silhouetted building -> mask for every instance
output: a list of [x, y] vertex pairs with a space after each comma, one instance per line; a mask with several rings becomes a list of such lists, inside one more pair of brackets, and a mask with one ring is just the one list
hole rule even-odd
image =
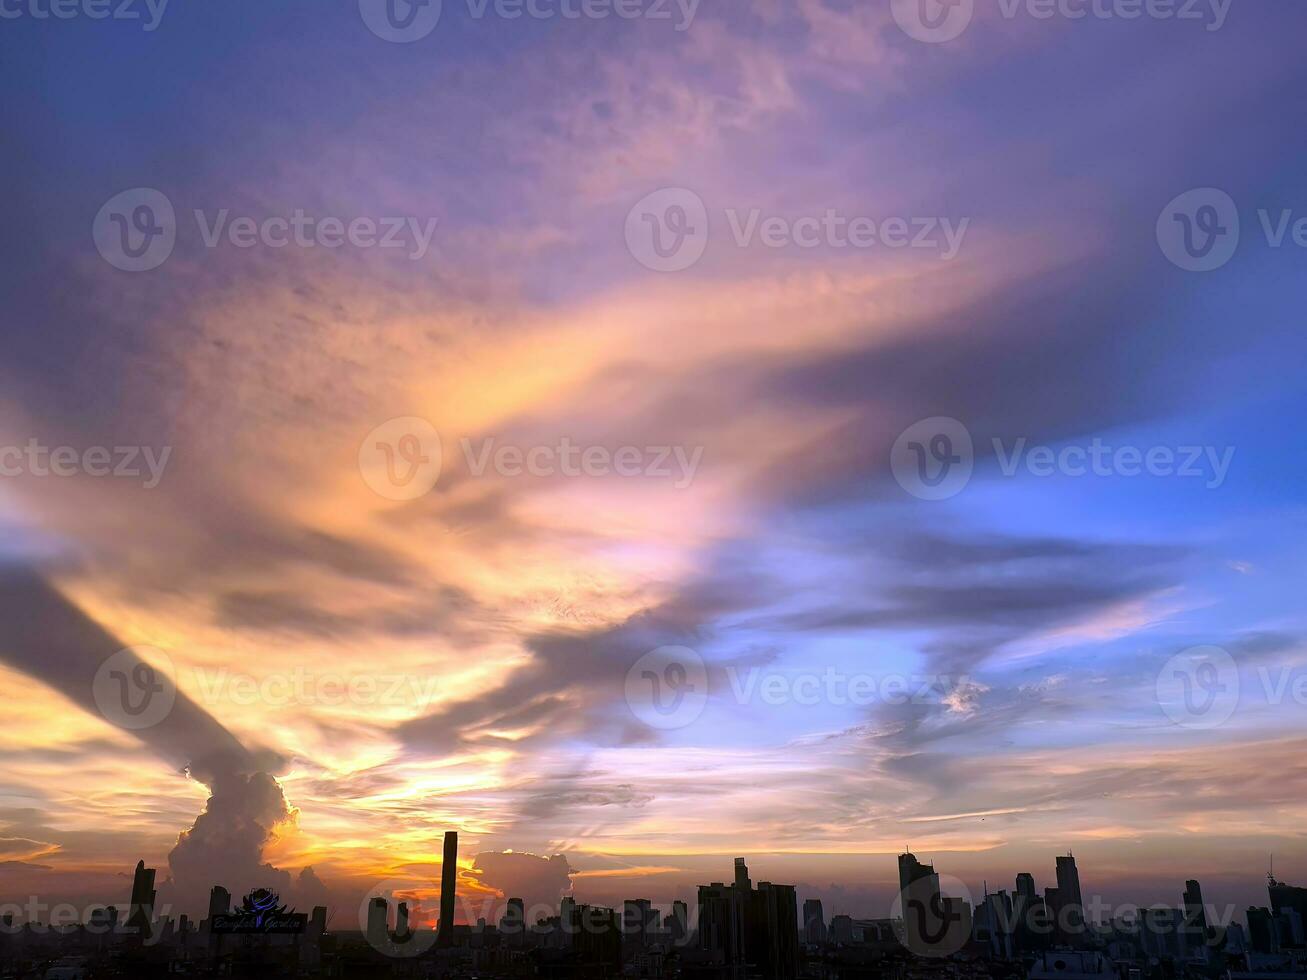
[[147, 869], [142, 859], [135, 868], [127, 924], [130, 930], [144, 936], [149, 934], [153, 921], [156, 896], [155, 885], [156, 869]]
[[1278, 929], [1273, 912], [1267, 908], [1249, 907], [1246, 913], [1248, 928], [1248, 942], [1251, 949], [1256, 953], [1271, 954], [1277, 952], [1279, 948]]
[[[1296, 914], [1298, 922], [1307, 924], [1307, 888], [1288, 885], [1268, 876], [1268, 889], [1272, 912], [1279, 921], [1293, 923], [1293, 918], [1285, 914], [1291, 909]], [[1290, 938], [1288, 942], [1282, 945], [1295, 946], [1302, 945], [1302, 941]], [[1286, 935], [1282, 926], [1281, 935]], [[1291, 926], [1289, 934], [1294, 934]]]
[[1015, 893], [1012, 900], [1012, 929], [1015, 948], [1019, 951], [1033, 951], [1047, 947], [1051, 938], [1048, 906], [1038, 892], [1033, 874], [1020, 872], [1015, 879]]
[[1183, 949], [1182, 930], [1184, 918], [1184, 911], [1159, 905], [1139, 910], [1139, 933], [1141, 944], [1146, 955], [1159, 959], [1179, 960], [1183, 958]]
[[501, 918], [499, 926], [501, 934], [514, 943], [518, 942], [525, 933], [526, 928], [524, 899], [516, 897], [510, 897], [507, 901], [504, 914]]
[[395, 934], [396, 938], [401, 940], [407, 938], [409, 934], [409, 909], [406, 902], [399, 902], [397, 905], [396, 915]]
[[1200, 883], [1195, 880], [1188, 880], [1183, 894], [1184, 912], [1184, 921], [1182, 927], [1182, 937], [1186, 955], [1190, 957], [1201, 956], [1205, 958], [1209, 947], [1209, 931]]
[[388, 903], [384, 897], [376, 897], [369, 901], [366, 930], [366, 940], [376, 948], [384, 948], [388, 942]]
[[921, 880], [933, 878], [934, 882], [933, 892], [938, 893], [938, 878], [932, 865], [922, 864], [911, 852], [905, 851], [898, 859], [900, 894], [906, 894], [910, 886]]
[[817, 945], [825, 943], [826, 939], [826, 927], [822, 902], [818, 899], [809, 899], [804, 902], [803, 910], [804, 926], [804, 938], [806, 943]]
[[724, 967], [744, 969], [745, 962], [744, 925], [744, 901], [739, 891], [733, 886], [716, 882], [709, 885], [700, 885], [698, 891], [699, 947]]
[[736, 857], [734, 861], [735, 876], [734, 881], [735, 887], [742, 893], [750, 891], [752, 886], [745, 859], [741, 857]]
[[569, 939], [575, 972], [580, 975], [606, 978], [619, 975], [621, 970], [621, 933], [618, 913], [608, 908], [573, 903], [567, 906], [567, 918], [562, 921]]
[[230, 892], [224, 887], [215, 885], [211, 890], [208, 911], [208, 915], [211, 921], [215, 916], [227, 914], [230, 910], [231, 900]]
[[853, 941], [853, 921], [851, 916], [845, 915], [837, 915], [832, 918], [830, 925], [830, 937], [832, 942], [841, 945], [850, 945]]
[[1062, 905], [1060, 890], [1055, 887], [1045, 888], [1044, 899], [1044, 906], [1053, 931], [1059, 941], [1063, 939], [1061, 932], [1061, 921], [1060, 912]]
[[974, 925], [975, 939], [986, 946], [991, 955], [1005, 959], [1011, 959], [1015, 952], [1015, 932], [1013, 916], [1013, 899], [1006, 891], [1001, 890], [996, 893], [986, 893], [983, 902], [977, 910]]
[[748, 896], [745, 917], [746, 956], [754, 971], [766, 980], [792, 980], [798, 973], [798, 924], [796, 892], [794, 886], [761, 882]]
[[1059, 930], [1068, 942], [1076, 942], [1085, 932], [1085, 918], [1079, 877], [1073, 854], [1056, 857], [1056, 870], [1058, 903], [1055, 907]]
[[441, 946], [452, 946], [453, 939], [456, 893], [458, 843], [458, 835], [456, 831], [447, 831], [444, 836], [441, 883], [440, 916], [438, 938]]
[[684, 944], [689, 937], [688, 914], [688, 906], [684, 901], [676, 900], [672, 904], [672, 911], [664, 920], [664, 925], [672, 943], [679, 946]]

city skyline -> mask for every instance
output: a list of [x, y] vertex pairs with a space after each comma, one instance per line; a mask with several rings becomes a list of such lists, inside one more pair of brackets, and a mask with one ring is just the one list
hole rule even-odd
[[[937, 861], [906, 849], [894, 856], [898, 869], [885, 901], [869, 900], [875, 891], [852, 897], [836, 889], [803, 883], [785, 885], [795, 889], [796, 909], [815, 902], [829, 918], [842, 916], [860, 920], [887, 920], [901, 916], [901, 904], [923, 877], [931, 880], [928, 890], [961, 900], [978, 909], [989, 895], [1025, 893], [1050, 903], [1050, 917], [1056, 920], [1061, 912], [1059, 901], [1083, 910], [1081, 922], [1107, 922], [1124, 912], [1188, 903], [1193, 877], [1174, 882], [1166, 894], [1129, 895], [1124, 888], [1081, 890], [1075, 858], [1071, 855], [1049, 855], [1044, 867], [1033, 867], [1005, 877], [984, 876], [978, 885], [958, 878], [952, 865], [936, 867]], [[568, 889], [551, 899], [539, 893], [486, 893], [476, 878], [444, 874], [444, 861], [434, 864], [441, 871], [427, 887], [403, 885], [393, 879], [364, 888], [357, 896], [348, 897], [323, 890], [313, 894], [328, 904], [329, 923], [335, 931], [366, 931], [370, 905], [384, 898], [393, 914], [396, 901], [412, 908], [411, 926], [440, 934], [442, 921], [461, 928], [476, 925], [478, 920], [495, 925], [517, 908], [517, 920], [531, 926], [537, 919], [556, 915], [568, 902], [618, 910], [636, 901], [649, 902], [661, 913], [669, 913], [678, 902], [695, 909], [703, 880], [669, 893], [649, 892], [657, 897], [618, 896], [621, 885], [593, 894]], [[128, 926], [142, 905], [151, 907], [159, 920], [183, 916], [197, 922], [205, 909], [181, 907], [159, 898], [155, 870], [138, 861], [129, 901], [88, 901], [77, 907], [37, 892], [25, 904], [8, 900], [0, 910], [18, 920], [51, 921], [31, 911], [61, 906], [60, 919], [66, 923], [88, 921], [99, 908], [117, 908], [119, 921]], [[1263, 904], [1268, 887], [1291, 887], [1283, 877], [1278, 879], [1269, 870], [1245, 877], [1233, 891], [1225, 878], [1208, 879], [1207, 900], [1197, 902], [1214, 924], [1245, 923], [1245, 911]], [[746, 891], [753, 887], [746, 857], [736, 857], [734, 878], [724, 883]], [[227, 902], [236, 893], [217, 880], [205, 897], [210, 916], [219, 892]], [[458, 856], [457, 831], [445, 834], [445, 847]], [[1234, 895], [1253, 896], [1248, 902], [1237, 901]], [[526, 889], [536, 887], [529, 879], [522, 879]], [[358, 905], [358, 923], [354, 921], [354, 905]], [[527, 859], [542, 860], [539, 856], [522, 854]], [[775, 868], [774, 861], [759, 866]]]

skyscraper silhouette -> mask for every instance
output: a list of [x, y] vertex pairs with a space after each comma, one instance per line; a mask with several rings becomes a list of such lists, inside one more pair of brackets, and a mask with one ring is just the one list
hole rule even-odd
[[820, 899], [807, 899], [804, 903], [803, 910], [804, 930], [805, 942], [811, 944], [823, 944], [826, 940], [826, 929], [823, 906]]
[[1073, 941], [1084, 933], [1085, 924], [1080, 882], [1073, 854], [1056, 857], [1057, 897], [1058, 904], [1056, 910], [1059, 928], [1069, 941]]
[[798, 974], [798, 924], [796, 892], [794, 886], [760, 882], [752, 892], [748, 893], [745, 914], [746, 953], [748, 962], [766, 980], [792, 980]]
[[366, 934], [367, 941], [377, 948], [384, 948], [388, 940], [388, 904], [386, 898], [378, 896], [372, 899], [368, 906]]
[[143, 860], [138, 862], [134, 875], [127, 925], [135, 931], [143, 935], [149, 932], [153, 919], [154, 906], [156, 897], [155, 883], [156, 869], [146, 869]]
[[914, 883], [919, 880], [936, 876], [932, 865], [922, 864], [910, 851], [906, 851], [898, 857], [900, 892], [904, 892]]
[[1191, 956], [1197, 956], [1205, 953], [1207, 946], [1207, 925], [1205, 908], [1199, 882], [1191, 879], [1187, 881], [1183, 896], [1184, 908], [1184, 919], [1182, 930], [1185, 952]]
[[230, 892], [224, 887], [216, 885], [211, 889], [208, 913], [211, 920], [214, 916], [227, 914], [230, 909], [231, 899]]
[[518, 942], [525, 932], [525, 914], [524, 899], [517, 897], [509, 897], [507, 901], [505, 911], [500, 921], [500, 932], [514, 943]]
[[743, 894], [749, 892], [752, 886], [747, 866], [744, 858], [738, 856], [734, 861], [735, 876], [734, 883], [736, 888]]
[[699, 921], [699, 942], [701, 949], [708, 953], [732, 975], [738, 974], [742, 976], [745, 964], [744, 931], [744, 897], [734, 885], [727, 886], [718, 881], [708, 885], [700, 885], [698, 889]]
[[442, 866], [440, 916], [438, 938], [440, 946], [451, 946], [453, 942], [454, 921], [456, 894], [458, 843], [458, 835], [456, 831], [445, 832]]

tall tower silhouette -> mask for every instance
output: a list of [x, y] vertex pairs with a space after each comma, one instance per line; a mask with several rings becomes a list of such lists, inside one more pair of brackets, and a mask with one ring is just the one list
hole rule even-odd
[[458, 844], [458, 835], [456, 831], [447, 831], [444, 837], [438, 941], [441, 946], [451, 946], [453, 942], [453, 934], [456, 892]]
[[135, 868], [128, 918], [128, 925], [142, 934], [148, 933], [152, 924], [156, 897], [155, 882], [156, 870], [146, 868], [142, 859]]

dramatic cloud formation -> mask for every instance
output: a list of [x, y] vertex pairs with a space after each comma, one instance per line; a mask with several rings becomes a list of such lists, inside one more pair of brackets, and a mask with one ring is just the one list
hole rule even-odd
[[[301, 907], [325, 901], [346, 918], [377, 888], [429, 904], [438, 891], [441, 833], [461, 831], [460, 888], [471, 902], [687, 898], [748, 852], [758, 878], [799, 882], [836, 912], [883, 914], [904, 842], [975, 883], [1042, 868], [1072, 843], [1094, 890], [1134, 887], [1171, 900], [1184, 877], [1204, 874], [1242, 902], [1271, 850], [1287, 875], [1307, 878], [1297, 676], [1307, 668], [1300, 598], [1304, 461], [1300, 253], [1257, 239], [1255, 207], [1296, 207], [1307, 134], [1283, 121], [1303, 86], [1298, 5], [1241, 5], [1216, 32], [1178, 21], [1006, 18], [986, 9], [956, 43], [924, 45], [901, 32], [887, 4], [810, 0], [702, 6], [686, 31], [655, 21], [512, 22], [449, 9], [422, 44], [390, 45], [369, 33], [354, 7], [291, 0], [232, 13], [220, 6], [173, 8], [158, 32], [96, 34], [113, 23], [7, 22], [0, 123], [23, 138], [0, 162], [13, 210], [0, 235], [6, 293], [0, 447], [136, 447], [167, 463], [155, 487], [141, 479], [20, 472], [0, 478], [0, 707], [8, 736], [0, 781], [0, 847], [7, 887], [90, 902], [125, 901], [136, 859], [162, 868], [177, 902], [202, 905], [210, 885], [278, 887]], [[437, 220], [429, 251], [206, 243], [215, 216], [259, 222], [302, 212], [320, 218]], [[1209, 276], [1182, 272], [1157, 248], [1157, 215], [1183, 190], [1217, 185], [1250, 210], [1239, 255]], [[751, 216], [791, 223], [826, 216], [967, 222], [954, 256], [932, 249], [736, 241]], [[157, 270], [126, 274], [103, 260], [88, 229], [107, 199], [135, 186], [165, 193], [178, 215], [177, 247]], [[650, 192], [679, 186], [704, 202], [708, 237], [701, 260], [677, 273], [650, 270], [624, 241], [629, 212]], [[890, 452], [907, 427], [938, 416], [959, 420], [974, 442], [974, 472], [957, 497], [922, 501], [896, 481]], [[1032, 472], [1013, 456], [1095, 443], [1139, 449], [1197, 446], [1230, 463], [1216, 479]], [[1170, 657], [1197, 644], [1220, 644], [1237, 660], [1238, 708], [1219, 728], [1185, 727], [1167, 713], [1157, 682]], [[440, 473], [429, 493], [406, 500], [376, 492], [360, 459], [390, 419], [424, 417], [439, 434]], [[124, 646], [154, 648], [121, 667], [174, 665], [175, 705], [156, 725], [126, 731], [94, 697], [96, 671]], [[647, 651], [688, 646], [703, 662], [701, 701], [683, 726], [651, 724], [628, 673]], [[564, 446], [637, 466], [578, 475], [556, 465]]]

